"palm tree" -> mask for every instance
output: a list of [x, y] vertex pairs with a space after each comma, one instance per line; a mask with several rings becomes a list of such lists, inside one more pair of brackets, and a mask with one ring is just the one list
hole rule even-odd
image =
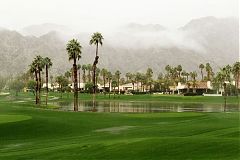
[[120, 77], [121, 73], [118, 69], [115, 73], [115, 76], [117, 80], [118, 90], [118, 95], [120, 92]]
[[210, 81], [211, 80], [212, 68], [210, 65], [210, 63], [206, 63], [205, 70], [206, 68], [207, 76], [207, 80]]
[[86, 83], [86, 75], [87, 65], [83, 64], [85, 65], [82, 65], [83, 77], [82, 75], [83, 83]]
[[140, 75], [139, 80], [141, 84], [141, 91], [144, 92], [145, 88], [144, 90], [144, 86], [145, 86], [147, 82], [147, 78], [145, 74], [141, 73], [140, 73], [139, 77]]
[[166, 65], [168, 66], [165, 66], [165, 70], [167, 71], [167, 76], [170, 77], [170, 72], [172, 68], [170, 65]]
[[81, 65], [79, 63], [77, 66], [78, 74], [79, 80], [78, 84], [79, 82], [79, 90], [80, 90], [81, 76], [80, 77], [81, 73], [80, 75], [81, 67]]
[[135, 87], [136, 79], [136, 75], [134, 74], [130, 74], [129, 79], [131, 82], [133, 86], [133, 92], [135, 90], [134, 85]]
[[227, 65], [223, 68], [225, 69], [226, 77], [226, 81], [229, 81], [230, 83], [231, 79], [232, 67], [229, 65]]
[[202, 82], [204, 77], [203, 76], [203, 69], [205, 68], [204, 64], [200, 64], [199, 67], [199, 69], [201, 70]]
[[181, 73], [182, 78], [183, 76], [184, 82], [186, 82], [186, 79], [187, 73], [184, 69]]
[[78, 84], [77, 75], [77, 66], [76, 62], [81, 58], [81, 53], [82, 53], [81, 51], [82, 47], [79, 42], [75, 39], [73, 39], [69, 41], [67, 45], [66, 49], [68, 53], [69, 60], [73, 60], [73, 65], [74, 81], [74, 111], [77, 111], [78, 109], [78, 89], [77, 82]]
[[47, 106], [48, 98], [48, 70], [52, 65], [51, 59], [47, 57], [43, 59], [45, 60], [44, 61], [46, 72], [46, 104]]
[[192, 79], [193, 83], [193, 91], [195, 94], [196, 90], [195, 87], [196, 89], [196, 82], [197, 72], [195, 70], [194, 72], [190, 72], [190, 75]]
[[232, 68], [232, 70], [234, 77], [235, 81], [235, 85], [237, 93], [236, 94], [238, 95], [239, 82], [240, 78], [240, 62], [236, 62], [236, 64], [235, 62]]
[[178, 71], [178, 75], [179, 81], [180, 83], [181, 78], [182, 66], [180, 65], [178, 65], [176, 69]]
[[40, 105], [41, 101], [41, 89], [42, 85], [41, 76], [41, 72], [45, 65], [44, 64], [43, 58], [39, 55], [37, 56], [36, 56], [34, 60], [36, 64], [37, 68], [38, 76], [38, 82], [39, 80], [38, 85], [38, 99], [39, 101], [38, 102]]
[[142, 73], [138, 72], [137, 71], [135, 79], [137, 84], [137, 91], [139, 91], [139, 83], [141, 80], [141, 74]]
[[130, 78], [131, 74], [132, 73], [128, 72], [125, 74], [126, 78], [126, 82], [128, 82]]
[[147, 81], [147, 85], [149, 85], [149, 90], [151, 94], [152, 79], [153, 74], [153, 70], [150, 68], [148, 68], [146, 74]]
[[68, 86], [69, 82], [69, 79], [66, 77], [61, 75], [56, 77], [56, 81], [58, 84], [60, 89], [61, 97], [62, 99], [62, 94], [64, 91], [65, 90], [70, 86]]
[[37, 66], [36, 61], [33, 61], [31, 65], [29, 65], [30, 69], [30, 73], [34, 73], [35, 75], [35, 79], [36, 83], [34, 84], [36, 84], [35, 89], [35, 103], [38, 104], [39, 103], [39, 99], [37, 98], [39, 98], [38, 93], [38, 89], [39, 85], [38, 82], [39, 84], [38, 75]]
[[98, 54], [98, 47], [99, 43], [100, 45], [104, 44], [102, 42], [104, 38], [103, 37], [101, 34], [102, 33], [97, 32], [95, 33], [91, 36], [90, 45], [94, 45], [92, 44], [96, 45], [96, 54], [95, 59], [93, 65], [93, 85], [94, 83], [93, 89], [93, 93], [96, 94], [96, 69], [99, 57]]
[[105, 95], [105, 87], [107, 74], [108, 73], [107, 69], [103, 68], [102, 67], [101, 73], [100, 73], [103, 79], [104, 91], [103, 89], [104, 93]]
[[111, 85], [112, 75], [110, 71], [107, 73], [107, 79], [109, 83], [109, 99], [110, 97]]
[[219, 89], [223, 87], [223, 84], [225, 80], [225, 77], [224, 72], [220, 71], [219, 73], [218, 71], [214, 79], [213, 80], [214, 83], [213, 83], [217, 90], [218, 93], [219, 91]]

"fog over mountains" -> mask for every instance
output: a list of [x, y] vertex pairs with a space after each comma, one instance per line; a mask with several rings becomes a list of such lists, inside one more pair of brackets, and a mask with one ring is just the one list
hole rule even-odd
[[[100, 56], [99, 63], [99, 67], [103, 67], [113, 71], [120, 70], [122, 73], [139, 71], [144, 73], [148, 66], [152, 68], [156, 72], [162, 72], [167, 64], [172, 65], [176, 65], [181, 64], [186, 71], [198, 70], [198, 64], [210, 62], [215, 69], [226, 64], [231, 64], [239, 60], [239, 20], [235, 18], [225, 18], [205, 17], [192, 20], [184, 26], [175, 30], [171, 30], [159, 24], [147, 24], [145, 25], [132, 23], [116, 29], [116, 32], [102, 32], [104, 38], [104, 43], [99, 52]], [[33, 58], [37, 55], [47, 56], [52, 59], [53, 65], [51, 72], [57, 74], [64, 72], [72, 66], [72, 62], [69, 62], [67, 57], [66, 46], [67, 41], [73, 38], [77, 38], [83, 47], [82, 53], [82, 57], [78, 63], [85, 64], [92, 63], [95, 55], [95, 47], [88, 44], [92, 33], [80, 32], [64, 26], [49, 23], [47, 24], [29, 26], [19, 31], [11, 31], [0, 27], [0, 74], [4, 75], [21, 73], [26, 71]]]

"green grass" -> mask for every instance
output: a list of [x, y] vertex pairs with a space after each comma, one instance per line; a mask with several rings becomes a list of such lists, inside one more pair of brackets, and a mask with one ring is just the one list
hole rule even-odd
[[[66, 112], [48, 109], [43, 109], [34, 105], [34, 97], [30, 94], [21, 94], [17, 97], [13, 96], [0, 96], [0, 159], [6, 160], [19, 159], [37, 159], [41, 160], [48, 159], [81, 159], [85, 160], [92, 159], [124, 159], [135, 160], [148, 159], [165, 159], [169, 160], [176, 159], [221, 160], [230, 160], [239, 159], [240, 155], [240, 141], [239, 112], [231, 113], [143, 113], [84, 113]], [[200, 100], [206, 103], [219, 103], [220, 97], [198, 97], [162, 96], [140, 95], [138, 96], [123, 96], [112, 100], [118, 100], [155, 101], [164, 100], [178, 103], [179, 101], [184, 102], [190, 99], [195, 102]], [[86, 95], [81, 95], [80, 99], [90, 100], [92, 96]], [[108, 100], [103, 96], [98, 96], [98, 100]], [[65, 95], [62, 100], [72, 100]], [[231, 102], [236, 103], [233, 96]], [[58, 96], [57, 94], [51, 95], [49, 96]], [[54, 109], [54, 106], [49, 107]]]
[[[141, 95], [119, 95], [121, 96], [111, 94], [110, 99], [108, 94], [104, 95], [105, 94], [97, 94], [96, 99], [99, 101], [109, 101], [107, 100], [116, 101], [146, 101], [159, 102], [159, 101], [167, 103], [169, 102], [172, 103], [206, 103], [219, 104], [223, 104], [224, 102], [224, 97], [220, 96], [213, 97], [201, 96], [191, 96], [171, 95], [155, 95], [151, 94]], [[227, 103], [230, 104], [237, 104], [239, 100], [238, 97], [234, 96], [231, 96], [227, 97]], [[73, 99], [73, 94], [71, 93], [64, 93], [62, 99], [64, 101], [72, 101]], [[92, 100], [92, 95], [90, 94], [79, 94], [79, 99], [82, 100]], [[50, 93], [50, 97], [60, 97], [61, 93]], [[27, 96], [33, 96], [30, 92]], [[25, 96], [26, 98], [26, 94], [21, 94], [21, 96]], [[44, 96], [42, 99], [44, 100]]]

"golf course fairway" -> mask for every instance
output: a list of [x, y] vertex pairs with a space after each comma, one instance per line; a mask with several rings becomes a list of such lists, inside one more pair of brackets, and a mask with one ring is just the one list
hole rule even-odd
[[[83, 160], [94, 159], [104, 159], [149, 160], [158, 159], [170, 160], [175, 159], [190, 160], [236, 160], [240, 159], [240, 137], [239, 112], [225, 112], [213, 113], [203, 112], [143, 113], [108, 113], [76, 112], [60, 111], [56, 109], [45, 109], [34, 105], [33, 97], [30, 98], [21, 94], [17, 99], [10, 96], [0, 96], [0, 160], [12, 160], [16, 159], [20, 160], [33, 159], [37, 160], [58, 159], [79, 159]], [[19, 102], [20, 98], [24, 102]]]

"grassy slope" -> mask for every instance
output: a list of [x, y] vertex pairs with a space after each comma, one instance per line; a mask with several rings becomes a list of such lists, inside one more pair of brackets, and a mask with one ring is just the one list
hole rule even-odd
[[[14, 123], [11, 116], [11, 122], [4, 122], [0, 123], [0, 159], [132, 159], [208, 159], [232, 159], [238, 159], [240, 155], [239, 122], [239, 113], [157, 113], [151, 114], [87, 113], [61, 112], [32, 108], [34, 107], [30, 101], [29, 96], [23, 95], [17, 99], [6, 96], [0, 96], [0, 115], [24, 115], [29, 118], [21, 120], [18, 116]], [[16, 102], [23, 99], [30, 102]]]

